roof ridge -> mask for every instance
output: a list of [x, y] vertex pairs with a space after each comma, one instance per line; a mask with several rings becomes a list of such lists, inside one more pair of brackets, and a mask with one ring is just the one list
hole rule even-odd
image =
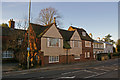
[[73, 32], [75, 31], [64, 30], [66, 29], [57, 28], [60, 30], [66, 31], [69, 32]]
[[73, 28], [85, 30], [83, 28], [79, 28], [71, 26]]
[[40, 26], [45, 27], [46, 27], [46, 26], [38, 24], [32, 23], [29, 24]]

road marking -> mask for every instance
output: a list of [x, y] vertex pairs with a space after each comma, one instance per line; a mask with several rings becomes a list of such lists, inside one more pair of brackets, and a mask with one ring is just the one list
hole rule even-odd
[[72, 73], [76, 73], [81, 71], [83, 70], [80, 70], [76, 71], [64, 73], [61, 73], [61, 75], [71, 74]]
[[105, 71], [111, 71], [109, 70], [101, 69], [97, 68], [95, 68], [93, 69]]
[[59, 77], [62, 78], [75, 78], [75, 76], [70, 76], [72, 77]]
[[92, 76], [84, 77], [85, 78], [91, 78], [97, 76], [95, 75], [90, 75]]
[[85, 77], [83, 78], [90, 78], [98, 76], [106, 73], [107, 72], [102, 72], [104, 73], [100, 73], [95, 75], [93, 75]]
[[97, 74], [99, 73], [88, 70], [82, 70], [89, 73], [93, 73]]

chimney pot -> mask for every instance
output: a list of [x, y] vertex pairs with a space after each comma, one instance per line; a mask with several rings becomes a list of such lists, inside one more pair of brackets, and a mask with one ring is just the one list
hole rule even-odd
[[89, 35], [92, 39], [93, 36], [92, 33], [89, 33]]
[[100, 41], [100, 37], [99, 38], [98, 36], [97, 41]]
[[56, 17], [54, 17], [53, 23], [56, 23]]
[[9, 28], [13, 28], [14, 30], [15, 25], [15, 21], [12, 20], [14, 19], [10, 19], [9, 24]]

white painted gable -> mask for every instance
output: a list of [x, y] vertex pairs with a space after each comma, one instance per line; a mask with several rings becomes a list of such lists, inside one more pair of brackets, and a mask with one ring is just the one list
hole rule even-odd
[[54, 23], [43, 36], [44, 37], [49, 37], [58, 38], [62, 38], [62, 37], [55, 25]]

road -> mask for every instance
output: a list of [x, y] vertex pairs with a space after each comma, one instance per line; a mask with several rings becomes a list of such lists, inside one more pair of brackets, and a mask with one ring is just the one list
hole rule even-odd
[[110, 59], [111, 60], [101, 61], [97, 61], [97, 62], [84, 65], [82, 65], [82, 66], [78, 64], [68, 65], [66, 66], [68, 67], [60, 68], [58, 66], [58, 68], [47, 70], [37, 70], [37, 69], [34, 71], [23, 71], [13, 72], [3, 73], [3, 80], [5, 80], [6, 78], [6, 80], [10, 79], [12, 80], [20, 78], [23, 79], [28, 80], [26, 79], [31, 80], [42, 79], [46, 78], [52, 80], [66, 79], [68, 78], [72, 79], [77, 78], [87, 79], [92, 78], [114, 78], [114, 80], [117, 79], [115, 80], [119, 80], [116, 78], [118, 78], [120, 74], [119, 75], [118, 69], [119, 71], [119, 67], [118, 65], [120, 64], [120, 60], [119, 62], [120, 59]]

